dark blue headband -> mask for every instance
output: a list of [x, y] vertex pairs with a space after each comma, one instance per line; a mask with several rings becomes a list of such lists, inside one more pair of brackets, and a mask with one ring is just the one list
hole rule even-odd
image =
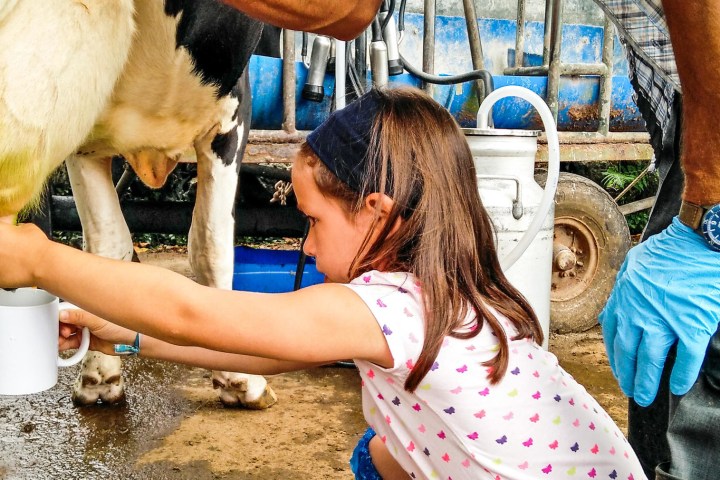
[[[381, 108], [380, 96], [375, 90], [371, 90], [344, 108], [333, 112], [326, 120], [307, 136], [307, 143], [327, 168], [355, 192], [362, 193], [366, 180], [367, 165], [370, 160], [369, 156], [369, 148], [374, 122]], [[379, 187], [379, 180], [371, 183], [375, 189]], [[380, 168], [374, 168], [370, 171], [377, 172]], [[375, 158], [371, 161], [379, 161]]]

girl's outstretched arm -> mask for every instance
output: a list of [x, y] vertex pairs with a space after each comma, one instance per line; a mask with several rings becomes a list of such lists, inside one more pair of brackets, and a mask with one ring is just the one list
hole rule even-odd
[[103, 258], [47, 240], [42, 232], [32, 225], [12, 226], [0, 225], [0, 287], [38, 286], [108, 321], [175, 345], [191, 345], [219, 351], [308, 364], [320, 364], [350, 358], [365, 359], [387, 367], [392, 366], [392, 358], [381, 330], [364, 302], [348, 288], [335, 284], [321, 284], [290, 293], [266, 294], [222, 290], [202, 286], [178, 274], [158, 267]]
[[[138, 355], [142, 357], [179, 363], [213, 370], [230, 371], [241, 371], [245, 373], [270, 375], [319, 366], [319, 364], [278, 360], [217, 351], [199, 347], [174, 345], [143, 334], [140, 339], [140, 351]], [[86, 311], [78, 309], [68, 309], [60, 312], [59, 350], [62, 351], [79, 348], [82, 327], [89, 327], [91, 334], [90, 349], [110, 355], [114, 355], [114, 344], [134, 344], [136, 332], [109, 322]]]

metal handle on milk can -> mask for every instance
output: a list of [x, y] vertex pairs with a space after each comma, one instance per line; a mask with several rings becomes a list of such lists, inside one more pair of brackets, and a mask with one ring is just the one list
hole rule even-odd
[[522, 188], [522, 184], [519, 178], [513, 176], [503, 175], [486, 175], [478, 174], [476, 176], [476, 180], [506, 180], [515, 182], [516, 188], [516, 192], [515, 197], [512, 202], [512, 216], [518, 221], [523, 215]]
[[499, 100], [506, 97], [518, 97], [530, 103], [538, 112], [545, 128], [548, 146], [548, 173], [543, 195], [535, 215], [526, 231], [512, 251], [500, 260], [501, 266], [505, 271], [514, 264], [526, 250], [540, 230], [545, 219], [548, 214], [553, 203], [559, 176], [559, 164], [560, 164], [558, 135], [553, 115], [543, 99], [529, 89], [518, 86], [506, 86], [495, 90], [487, 96], [480, 106], [477, 116], [477, 129], [489, 129], [489, 115], [494, 104]]

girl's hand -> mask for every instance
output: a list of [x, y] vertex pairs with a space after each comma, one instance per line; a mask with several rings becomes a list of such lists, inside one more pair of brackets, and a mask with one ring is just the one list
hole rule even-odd
[[82, 327], [88, 327], [91, 334], [89, 349], [107, 354], [114, 355], [113, 344], [132, 344], [136, 336], [136, 332], [116, 325], [86, 311], [78, 309], [69, 309], [60, 312], [60, 325], [58, 343], [60, 351], [78, 348], [80, 344]]
[[0, 272], [0, 288], [13, 288], [35, 286], [34, 276], [37, 267], [43, 260], [45, 249], [52, 243], [39, 228], [31, 224], [11, 225], [0, 222]]

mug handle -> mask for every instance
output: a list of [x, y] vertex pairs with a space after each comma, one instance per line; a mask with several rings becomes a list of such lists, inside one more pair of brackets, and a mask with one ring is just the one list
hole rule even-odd
[[[68, 367], [79, 363], [86, 354], [88, 352], [90, 340], [90, 333], [88, 328], [84, 327], [82, 331], [82, 337], [80, 345], [76, 353], [68, 358], [64, 358], [58, 357], [58, 367]], [[59, 304], [59, 310], [76, 309], [79, 307], [67, 302], [63, 302]]]

